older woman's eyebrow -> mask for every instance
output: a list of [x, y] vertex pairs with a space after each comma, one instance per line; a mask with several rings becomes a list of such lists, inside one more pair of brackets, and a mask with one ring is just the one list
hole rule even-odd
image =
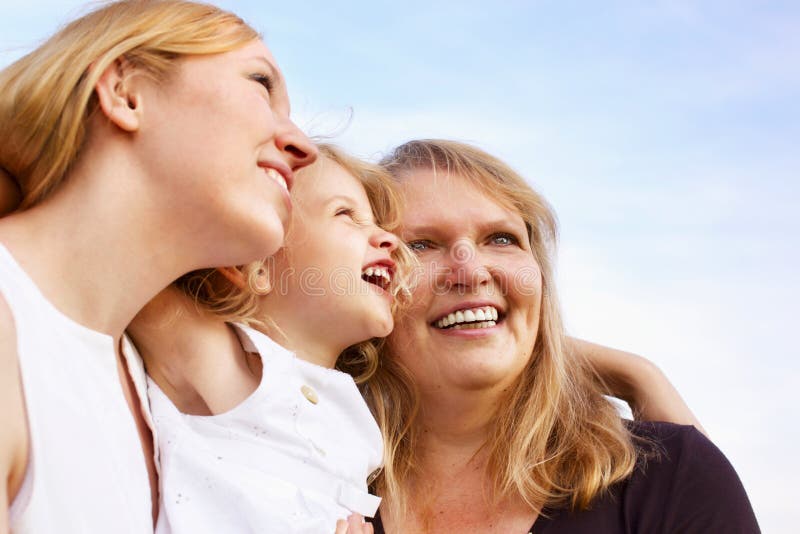
[[[526, 228], [523, 221], [517, 219], [510, 214], [507, 216], [499, 217], [477, 222], [476, 226], [480, 234], [494, 230], [503, 229], [508, 231], [513, 230], [518, 230], [522, 232], [526, 232]], [[429, 223], [423, 223], [415, 225], [403, 224], [402, 236], [410, 235], [417, 236], [437, 236], [441, 231], [441, 224]], [[463, 219], [463, 214], [458, 216]]]
[[401, 234], [405, 240], [407, 238], [404, 236], [429, 236], [437, 234], [440, 230], [439, 226], [434, 224], [428, 225], [403, 225]]

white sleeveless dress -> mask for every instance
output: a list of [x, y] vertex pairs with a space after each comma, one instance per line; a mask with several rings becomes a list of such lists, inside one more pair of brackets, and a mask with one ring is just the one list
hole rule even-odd
[[[12, 313], [16, 330], [18, 356], [30, 435], [29, 461], [21, 490], [12, 503], [8, 514], [12, 534], [152, 533], [151, 496], [147, 470], [136, 426], [125, 399], [118, 375], [114, 341], [110, 336], [91, 330], [69, 319], [48, 301], [4, 246], [0, 243], [0, 292]], [[140, 388], [140, 399], [146, 401]]]
[[350, 375], [305, 362], [263, 334], [247, 327], [236, 325], [244, 349], [260, 354], [263, 362], [262, 381], [254, 393], [230, 411], [212, 416], [194, 416], [181, 413], [152, 380], [148, 378], [148, 390], [159, 443], [161, 467], [161, 511], [156, 531], [160, 534], [246, 533], [334, 533], [336, 519], [344, 519], [352, 512], [373, 516], [381, 499], [368, 493], [365, 479], [382, 463], [382, 443], [380, 431]]

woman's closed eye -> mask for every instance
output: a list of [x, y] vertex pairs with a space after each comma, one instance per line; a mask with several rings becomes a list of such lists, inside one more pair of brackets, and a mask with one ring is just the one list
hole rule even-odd
[[271, 95], [274, 89], [274, 82], [272, 78], [268, 75], [261, 73], [255, 73], [250, 76], [251, 80], [262, 85], [266, 90], [269, 95]]

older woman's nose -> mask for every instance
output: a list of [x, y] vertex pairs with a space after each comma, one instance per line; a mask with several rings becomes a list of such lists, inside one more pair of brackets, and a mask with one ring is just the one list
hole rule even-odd
[[485, 260], [473, 242], [466, 240], [460, 240], [450, 248], [446, 262], [440, 274], [448, 285], [466, 288], [475, 288], [487, 284], [491, 279], [491, 274]]

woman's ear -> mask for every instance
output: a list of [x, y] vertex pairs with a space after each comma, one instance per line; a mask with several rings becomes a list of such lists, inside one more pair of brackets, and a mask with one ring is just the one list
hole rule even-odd
[[243, 289], [247, 288], [248, 284], [247, 276], [237, 267], [221, 267], [216, 270], [231, 283], [239, 289]]
[[95, 86], [95, 91], [97, 95], [99, 106], [110, 121], [123, 130], [129, 132], [134, 132], [138, 130], [140, 125], [140, 118], [139, 99], [135, 89], [132, 73], [133, 67], [125, 58], [118, 58], [105, 69]]

